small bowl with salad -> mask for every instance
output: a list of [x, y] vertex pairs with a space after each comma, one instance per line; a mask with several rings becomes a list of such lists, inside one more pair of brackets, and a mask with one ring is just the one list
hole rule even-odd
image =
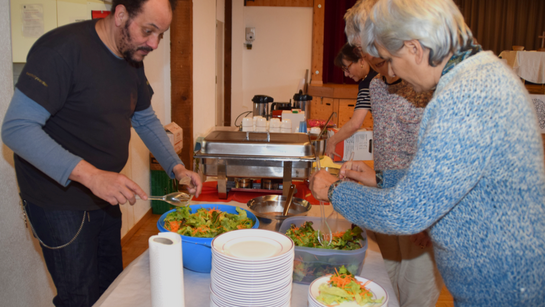
[[317, 278], [330, 274], [334, 274], [336, 269], [343, 266], [352, 274], [355, 275], [361, 271], [367, 248], [367, 236], [365, 230], [353, 225], [348, 221], [344, 219], [339, 219], [336, 223], [336, 228], [332, 227], [333, 236], [331, 245], [327, 246], [322, 246], [317, 239], [317, 230], [321, 223], [321, 217], [316, 217], [301, 216], [299, 217], [291, 217], [285, 220], [279, 230], [279, 232], [285, 234], [293, 240], [295, 244], [295, 254], [293, 276], [293, 282], [303, 284], [309, 284]]
[[184, 267], [192, 271], [208, 273], [211, 271], [211, 243], [214, 237], [231, 230], [252, 228], [257, 229], [259, 226], [259, 222], [256, 216], [251, 212], [240, 207], [222, 204], [198, 204], [173, 209], [163, 214], [159, 219], [157, 223], [158, 229], [162, 232], [174, 232], [179, 233], [182, 239], [183, 263]]

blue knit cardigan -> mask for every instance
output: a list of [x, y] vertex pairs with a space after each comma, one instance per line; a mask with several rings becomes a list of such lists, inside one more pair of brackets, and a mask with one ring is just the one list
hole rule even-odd
[[520, 79], [505, 65], [490, 52], [481, 52], [460, 63], [440, 79], [433, 98], [426, 108], [420, 127], [417, 152], [409, 169], [384, 171], [384, 189], [371, 188], [345, 181], [332, 190], [331, 201], [335, 209], [351, 222], [377, 232], [397, 235], [414, 234], [428, 229], [433, 242], [437, 265], [448, 289], [454, 298], [456, 306], [545, 306], [545, 177], [543, 147], [534, 107]]

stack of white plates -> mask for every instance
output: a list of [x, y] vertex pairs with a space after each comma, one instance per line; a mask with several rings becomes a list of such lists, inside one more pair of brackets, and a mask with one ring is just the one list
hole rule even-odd
[[[327, 275], [316, 279], [311, 283], [309, 287], [308, 298], [308, 307], [326, 307], [329, 305], [319, 302], [316, 298], [319, 294], [319, 288], [321, 284], [328, 283], [330, 279], [331, 275]], [[384, 298], [381, 304], [371, 304], [365, 305], [371, 307], [388, 307], [388, 295], [383, 287], [374, 282], [370, 282], [365, 286], [373, 295], [373, 299], [384, 297]], [[361, 307], [354, 301], [350, 302], [343, 302], [335, 307]], [[363, 283], [367, 283], [368, 279], [358, 276], [354, 276], [357, 280]]]
[[291, 299], [294, 252], [294, 243], [290, 238], [282, 234], [272, 231], [256, 229], [245, 229], [227, 232], [215, 238], [212, 242], [212, 262], [210, 292], [210, 307], [227, 307], [238, 306], [242, 307], [269, 306], [289, 307]]

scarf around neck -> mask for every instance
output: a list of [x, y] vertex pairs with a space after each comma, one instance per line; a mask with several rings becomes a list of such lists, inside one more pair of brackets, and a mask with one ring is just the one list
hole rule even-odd
[[464, 50], [458, 52], [452, 55], [452, 56], [447, 63], [444, 68], [442, 72], [441, 76], [443, 76], [452, 70], [455, 66], [459, 64], [466, 59], [478, 53], [483, 50], [481, 46], [475, 42], [471, 42]]

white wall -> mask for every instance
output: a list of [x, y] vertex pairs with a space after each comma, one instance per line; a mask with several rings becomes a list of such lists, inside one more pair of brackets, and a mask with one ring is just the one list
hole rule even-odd
[[[313, 8], [303, 7], [243, 7], [243, 1], [234, 1], [233, 12], [233, 37], [232, 106], [232, 126], [238, 115], [245, 111], [252, 110], [252, 99], [254, 95], [265, 95], [273, 97], [276, 102], [286, 102], [292, 99], [297, 90], [300, 80], [305, 77], [306, 70], [311, 68], [312, 19], [313, 15]], [[255, 27], [256, 33], [251, 51], [245, 47], [244, 32], [246, 27]]]
[[252, 110], [251, 102], [244, 103], [243, 96], [244, 96], [243, 89], [243, 51], [245, 39], [244, 0], [232, 0], [232, 36], [231, 65], [232, 69], [231, 76], [231, 121], [230, 125], [234, 127], [236, 118], [238, 115], [245, 111]]
[[[41, 252], [30, 232], [23, 223], [13, 163], [13, 152], [2, 143], [0, 148], [1, 152], [0, 165], [0, 280], [0, 297], [2, 306], [52, 306], [51, 301], [55, 292], [41, 256]], [[9, 0], [0, 0], [0, 7], [5, 8], [0, 11], [0, 41], [4, 42], [0, 47], [0, 118], [3, 119], [10, 101], [13, 94], [13, 86], [11, 44], [7, 43], [11, 41], [10, 34], [10, 19]]]
[[200, 136], [205, 136], [215, 125], [215, 109], [216, 105], [215, 84], [215, 44], [216, 12], [216, 0], [198, 0], [193, 2], [193, 127], [194, 131], [193, 135], [194, 139]]

